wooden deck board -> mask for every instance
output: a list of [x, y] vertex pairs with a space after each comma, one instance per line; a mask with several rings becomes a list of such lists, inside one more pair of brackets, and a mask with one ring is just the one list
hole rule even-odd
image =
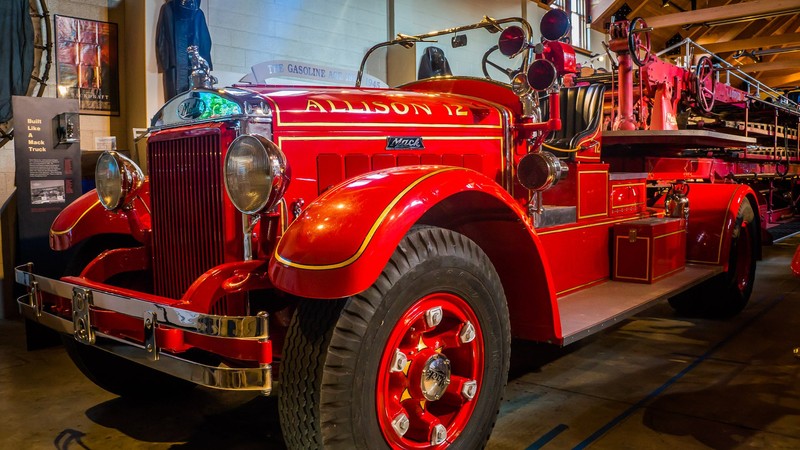
[[667, 299], [722, 272], [722, 267], [688, 264], [684, 270], [652, 284], [643, 284], [615, 281], [610, 281], [563, 297], [558, 300], [561, 319], [562, 333], [565, 345], [595, 333], [641, 311], [657, 301]]

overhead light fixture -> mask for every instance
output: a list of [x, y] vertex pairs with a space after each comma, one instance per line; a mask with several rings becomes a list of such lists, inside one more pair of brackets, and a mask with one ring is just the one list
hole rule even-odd
[[668, 7], [670, 3], [669, 0], [663, 0], [662, 3], [662, 8], [664, 8]]

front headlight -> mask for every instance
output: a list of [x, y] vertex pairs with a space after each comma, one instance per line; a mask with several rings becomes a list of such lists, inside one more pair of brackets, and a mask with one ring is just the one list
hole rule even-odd
[[107, 210], [115, 210], [128, 205], [132, 200], [136, 192], [142, 185], [145, 177], [141, 169], [130, 159], [114, 151], [105, 151], [98, 159], [95, 171], [96, 192], [101, 203]]
[[262, 136], [256, 135], [244, 135], [235, 139], [231, 144], [225, 157], [225, 187], [229, 197], [236, 208], [246, 214], [253, 214], [268, 211], [281, 199], [289, 183], [290, 178], [285, 156], [278, 146]]

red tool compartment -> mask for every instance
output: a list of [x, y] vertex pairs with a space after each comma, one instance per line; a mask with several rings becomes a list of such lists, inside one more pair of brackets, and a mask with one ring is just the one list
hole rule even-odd
[[681, 270], [685, 267], [686, 244], [686, 232], [684, 219], [676, 218], [649, 218], [614, 225], [613, 248], [613, 280], [647, 283], [651, 283]]

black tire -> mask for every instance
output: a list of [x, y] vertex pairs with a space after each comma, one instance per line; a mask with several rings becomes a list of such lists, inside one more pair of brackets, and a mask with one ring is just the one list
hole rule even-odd
[[[133, 399], [152, 399], [154, 394], [161, 397], [183, 394], [194, 388], [195, 384], [152, 369], [114, 355], [98, 348], [78, 342], [72, 335], [61, 335], [61, 340], [70, 358], [81, 372], [94, 383], [105, 390], [120, 396]], [[86, 241], [73, 259], [69, 262], [64, 275], [79, 275], [83, 268], [97, 256], [105, 250], [128, 247], [138, 245], [135, 241], [127, 236], [97, 236]], [[127, 284], [134, 289], [137, 282], [135, 276], [130, 276]]]
[[698, 286], [670, 299], [670, 304], [678, 314], [691, 317], [720, 318], [732, 317], [742, 311], [747, 304], [751, 295], [755, 278], [757, 249], [759, 229], [754, 211], [749, 201], [744, 200], [738, 210], [730, 247], [729, 262], [729, 270]]
[[[403, 448], [408, 441], [425, 444], [424, 432], [414, 428], [418, 422], [410, 421], [412, 430], [401, 436], [386, 426], [389, 407], [379, 408], [378, 402], [389, 400], [398, 380], [407, 380], [409, 387], [416, 382], [417, 367], [430, 368], [433, 360], [452, 359], [453, 382], [462, 383], [460, 390], [434, 383], [444, 391], [443, 397], [431, 399], [426, 391], [426, 412], [435, 415], [449, 407], [451, 401], [462, 402], [454, 417], [461, 417], [447, 424], [448, 438], [454, 441], [428, 447], [479, 448], [484, 447], [494, 425], [508, 374], [510, 350], [510, 329], [508, 311], [500, 280], [489, 259], [476, 244], [464, 236], [449, 230], [429, 227], [414, 227], [401, 242], [376, 282], [361, 294], [342, 300], [302, 300], [290, 325], [283, 354], [279, 408], [283, 434], [288, 448]], [[391, 342], [408, 342], [406, 336], [425, 336], [427, 331], [448, 335], [456, 329], [460, 344], [439, 347], [444, 358], [435, 357], [425, 360], [424, 353], [433, 351], [420, 345], [408, 353], [409, 362], [402, 373], [389, 370], [402, 346]], [[425, 325], [417, 314], [442, 298], [444, 320], [420, 333], [415, 326]], [[457, 381], [465, 367], [478, 375], [475, 379], [479, 387], [474, 397], [469, 398], [464, 377]], [[462, 337], [469, 321], [458, 323], [455, 316], [476, 318], [476, 338]], [[481, 369], [476, 371], [475, 359], [481, 359]], [[431, 380], [432, 369], [420, 379]], [[482, 358], [464, 357], [480, 353]], [[453, 308], [449, 301], [464, 308]]]

